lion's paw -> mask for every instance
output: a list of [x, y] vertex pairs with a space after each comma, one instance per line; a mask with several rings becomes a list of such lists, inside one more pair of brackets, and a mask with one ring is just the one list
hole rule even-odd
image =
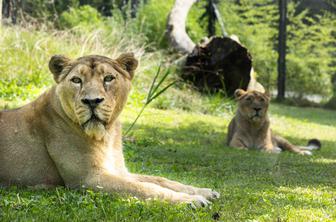
[[312, 152], [307, 150], [303, 151], [302, 150], [300, 154], [303, 155], [307, 155], [311, 156], [312, 154]]
[[193, 208], [195, 208], [206, 207], [212, 203], [203, 196], [199, 195], [190, 195], [190, 200], [186, 202]]
[[177, 193], [179, 194], [177, 198], [173, 198], [175, 199], [174, 202], [186, 203], [190, 205], [193, 208], [205, 207], [211, 204], [212, 203], [203, 196], [199, 195], [191, 195], [183, 193]]
[[282, 152], [282, 149], [278, 147], [274, 147], [273, 149], [273, 153], [274, 153], [278, 154]]
[[196, 192], [197, 195], [200, 195], [204, 197], [209, 200], [211, 200], [216, 199], [220, 197], [220, 194], [217, 192], [211, 189], [207, 188], [199, 188]]

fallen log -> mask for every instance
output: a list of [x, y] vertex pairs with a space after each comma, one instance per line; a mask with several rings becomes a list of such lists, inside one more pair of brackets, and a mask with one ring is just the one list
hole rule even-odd
[[212, 92], [223, 90], [230, 96], [232, 96], [235, 90], [239, 88], [247, 89], [251, 79], [252, 58], [247, 49], [237, 42], [227, 37], [213, 37], [208, 42], [197, 45], [191, 53], [187, 56], [182, 75], [181, 77], [185, 80], [192, 83], [201, 91]]

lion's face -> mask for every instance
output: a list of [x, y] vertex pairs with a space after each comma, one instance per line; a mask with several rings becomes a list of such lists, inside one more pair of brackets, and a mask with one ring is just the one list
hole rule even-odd
[[269, 93], [263, 93], [256, 91], [245, 91], [241, 89], [237, 89], [235, 92], [235, 97], [238, 101], [238, 110], [241, 115], [250, 121], [256, 122], [264, 120], [267, 114], [270, 98], [268, 94]]
[[56, 91], [63, 109], [69, 118], [74, 122], [80, 125], [88, 136], [96, 140], [101, 140], [106, 133], [107, 129], [114, 121], [120, 113], [123, 107], [126, 102], [128, 93], [131, 87], [131, 81], [134, 71], [137, 66], [137, 60], [134, 59], [133, 54], [124, 54], [115, 60], [100, 56], [85, 56], [72, 61], [62, 56], [53, 56], [49, 64], [50, 69], [53, 73], [57, 83]]

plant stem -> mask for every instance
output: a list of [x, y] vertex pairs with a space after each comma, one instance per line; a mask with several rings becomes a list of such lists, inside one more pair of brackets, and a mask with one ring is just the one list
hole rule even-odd
[[131, 130], [136, 123], [139, 118], [148, 104], [147, 101], [143, 106], [139, 113], [138, 114], [136, 118], [127, 130], [124, 135], [124, 136], [128, 136], [127, 135]]

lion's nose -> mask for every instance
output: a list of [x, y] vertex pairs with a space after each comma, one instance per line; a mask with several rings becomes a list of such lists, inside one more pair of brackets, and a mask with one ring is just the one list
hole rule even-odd
[[254, 110], [258, 113], [261, 109], [262, 108], [254, 108]]
[[89, 106], [91, 108], [96, 108], [100, 103], [104, 101], [104, 98], [96, 98], [94, 99], [82, 99], [82, 103]]

